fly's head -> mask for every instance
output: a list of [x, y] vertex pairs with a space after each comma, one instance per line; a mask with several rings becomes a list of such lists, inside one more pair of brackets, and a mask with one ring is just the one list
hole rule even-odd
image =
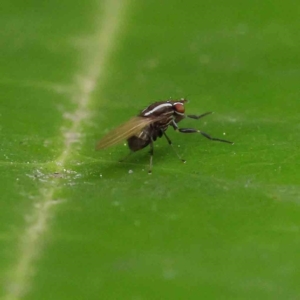
[[184, 105], [187, 101], [186, 99], [182, 99], [177, 101], [172, 101], [172, 106], [174, 113], [174, 119], [176, 123], [180, 122], [181, 120], [185, 118], [185, 109]]

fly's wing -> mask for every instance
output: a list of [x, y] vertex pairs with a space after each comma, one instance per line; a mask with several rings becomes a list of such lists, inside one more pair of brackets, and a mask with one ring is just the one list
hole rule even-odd
[[130, 119], [130, 120], [116, 128], [111, 131], [106, 135], [97, 143], [96, 148], [97, 150], [106, 148], [112, 146], [121, 142], [134, 135], [139, 133], [146, 126], [158, 120], [157, 118], [151, 118], [141, 117], [137, 116]]

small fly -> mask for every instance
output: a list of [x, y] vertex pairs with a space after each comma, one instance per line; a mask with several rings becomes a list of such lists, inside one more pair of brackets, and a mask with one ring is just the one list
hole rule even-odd
[[[209, 112], [199, 115], [185, 115], [185, 109], [184, 104], [188, 101], [185, 99], [178, 100], [172, 100], [156, 102], [147, 107], [136, 116], [132, 118], [128, 121], [111, 131], [100, 140], [97, 144], [96, 149], [103, 149], [114, 145], [126, 140], [130, 151], [129, 155], [150, 145], [150, 164], [148, 173], [152, 173], [153, 155], [154, 151], [153, 144], [159, 136], [159, 138], [164, 136], [171, 147], [172, 143], [170, 139], [166, 134], [166, 131], [170, 125], [176, 131], [182, 133], [199, 133], [210, 140], [233, 144], [233, 142], [217, 138], [212, 137], [208, 134], [200, 130], [191, 128], [179, 128], [178, 123], [185, 118], [189, 118], [197, 120], [213, 112]], [[181, 158], [173, 147], [172, 147], [179, 159], [183, 162], [185, 162], [185, 160]]]

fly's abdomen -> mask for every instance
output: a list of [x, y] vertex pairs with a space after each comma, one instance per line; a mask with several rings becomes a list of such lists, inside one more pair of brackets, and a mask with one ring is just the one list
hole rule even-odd
[[129, 149], [133, 151], [137, 151], [144, 148], [149, 145], [149, 144], [151, 141], [151, 131], [150, 127], [146, 127], [137, 135], [135, 135], [127, 139]]
[[137, 136], [133, 136], [128, 139], [127, 140], [128, 146], [132, 152], [133, 150], [134, 152], [142, 149], [149, 145], [149, 144], [151, 140], [150, 138], [146, 139], [141, 138]]
[[157, 123], [154, 123], [149, 126], [145, 127], [139, 134], [132, 136], [129, 138], [127, 140], [129, 148], [133, 151], [137, 151], [144, 148], [149, 145], [152, 141], [156, 141], [157, 138], [162, 136], [164, 131], [168, 128], [168, 123], [161, 124]]

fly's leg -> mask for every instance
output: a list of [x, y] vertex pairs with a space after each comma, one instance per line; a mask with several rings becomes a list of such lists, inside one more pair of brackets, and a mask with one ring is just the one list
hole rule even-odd
[[206, 113], [199, 115], [187, 115], [188, 118], [197, 119], [199, 119], [204, 117], [208, 115], [214, 113], [212, 112], [206, 112]]
[[152, 174], [152, 171], [153, 157], [154, 152], [153, 141], [151, 137], [150, 148], [150, 152], [149, 150], [150, 158], [150, 162], [149, 167], [148, 174]]
[[134, 151], [130, 151], [124, 158], [119, 160], [120, 163], [123, 162], [129, 158], [133, 152]]
[[183, 159], [182, 158], [177, 152], [173, 146], [172, 142], [168, 136], [167, 136], [165, 132], [163, 132], [163, 133], [167, 140], [169, 144], [172, 148], [179, 159], [184, 163], [187, 161]]
[[176, 131], [183, 133], [199, 133], [208, 139], [213, 141], [217, 141], [231, 144], [235, 144], [234, 143], [230, 141], [217, 138], [212, 137], [208, 134], [200, 130], [195, 129], [191, 128], [175, 128]]
[[[212, 137], [208, 134], [200, 130], [191, 128], [179, 128], [176, 122], [174, 120], [172, 124], [171, 124], [175, 131], [183, 133], [199, 133], [208, 139], [213, 141], [217, 141], [231, 144], [235, 144], [234, 143], [230, 141], [217, 138]], [[208, 114], [207, 112], [206, 114]]]

